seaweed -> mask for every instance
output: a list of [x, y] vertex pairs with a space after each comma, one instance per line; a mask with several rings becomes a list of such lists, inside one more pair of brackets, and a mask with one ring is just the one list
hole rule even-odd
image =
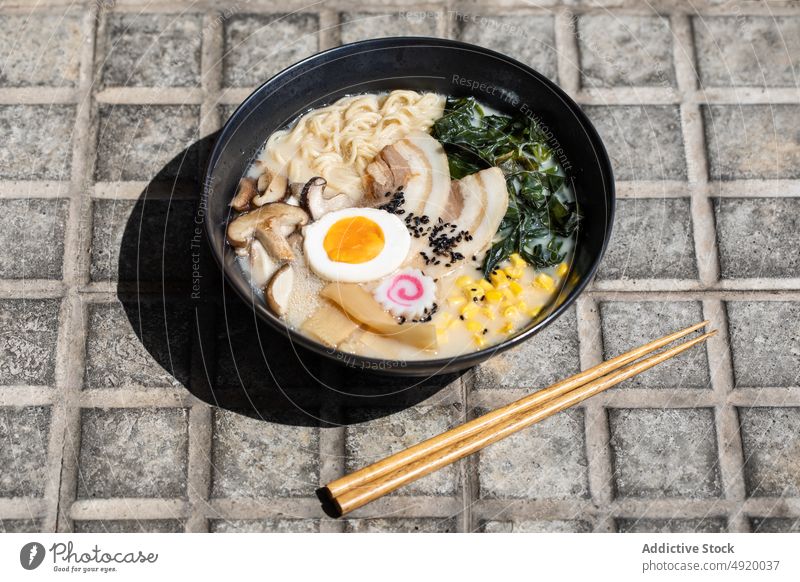
[[484, 276], [488, 276], [496, 266], [515, 252], [537, 268], [544, 268], [561, 262], [566, 254], [560, 250], [564, 239], [573, 235], [578, 227], [580, 219], [575, 203], [567, 200], [559, 193], [566, 179], [558, 173], [556, 165], [547, 163], [553, 155], [544, 132], [536, 120], [524, 116], [486, 115], [479, 103], [472, 97], [448, 98], [443, 116], [434, 123], [432, 135], [442, 143], [447, 154], [451, 177], [457, 179], [496, 165], [504, 172], [509, 195], [509, 206], [492, 245], [485, 257], [483, 267]]

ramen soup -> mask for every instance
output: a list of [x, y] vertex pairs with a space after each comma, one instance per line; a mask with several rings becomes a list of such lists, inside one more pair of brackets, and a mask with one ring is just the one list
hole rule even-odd
[[553, 301], [568, 273], [578, 219], [573, 195], [539, 125], [529, 118], [500, 115], [470, 98], [451, 99], [438, 94], [403, 91], [345, 97], [328, 106], [307, 112], [286, 128], [271, 135], [243, 178], [231, 204], [233, 211], [226, 235], [257, 296], [288, 326], [329, 347], [360, 355], [395, 360], [445, 358], [489, 347], [518, 332], [542, 314]]

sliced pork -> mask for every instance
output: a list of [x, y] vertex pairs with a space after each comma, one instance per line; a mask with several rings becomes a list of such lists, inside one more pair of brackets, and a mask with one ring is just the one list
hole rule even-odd
[[404, 138], [382, 149], [374, 161], [368, 165], [367, 170], [373, 199], [378, 205], [388, 202], [386, 194], [393, 195], [400, 187], [404, 193], [404, 208], [407, 217], [412, 212], [415, 216], [427, 215], [431, 221], [437, 219], [444, 211], [448, 201], [450, 192], [450, 176], [447, 157], [441, 144], [427, 133], [421, 132], [413, 132]]

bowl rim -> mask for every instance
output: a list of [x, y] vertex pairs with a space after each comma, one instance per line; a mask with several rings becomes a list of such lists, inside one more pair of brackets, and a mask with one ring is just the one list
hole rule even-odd
[[[242, 300], [251, 305], [262, 319], [287, 337], [292, 344], [297, 343], [305, 348], [348, 366], [370, 371], [397, 374], [414, 375], [415, 368], [425, 368], [423, 373], [431, 376], [473, 366], [522, 343], [535, 335], [563, 314], [576, 300], [593, 278], [608, 246], [613, 226], [616, 208], [616, 194], [614, 174], [606, 148], [595, 127], [577, 103], [554, 82], [531, 67], [497, 51], [461, 41], [425, 36], [399, 36], [369, 39], [341, 45], [311, 55], [285, 68], [262, 83], [241, 102], [222, 127], [211, 151], [204, 171], [201, 199], [207, 205], [211, 190], [212, 178], [218, 161], [226, 149], [229, 135], [236, 131], [241, 112], [254, 101], [261, 98], [264, 88], [279, 83], [294, 71], [318, 60], [330, 61], [330, 57], [340, 54], [346, 56], [363, 48], [394, 49], [424, 46], [434, 49], [443, 47], [474, 51], [504, 61], [541, 82], [570, 109], [582, 125], [595, 151], [597, 163], [608, 177], [602, 192], [607, 201], [606, 228], [602, 244], [589, 268], [570, 291], [564, 301], [531, 327], [498, 343], [479, 350], [445, 358], [406, 360], [393, 360], [360, 355], [325, 346], [289, 326], [254, 298], [252, 288], [229, 275], [224, 260], [224, 236], [221, 247], [215, 243], [217, 226], [206, 215], [204, 227], [215, 260], [220, 269], [223, 281], [228, 281]], [[436, 372], [429, 371], [438, 368]]]

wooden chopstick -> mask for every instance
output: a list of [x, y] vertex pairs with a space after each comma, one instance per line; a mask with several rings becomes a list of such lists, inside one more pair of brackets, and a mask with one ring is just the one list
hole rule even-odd
[[538, 405], [506, 416], [501, 420], [443, 447], [435, 448], [430, 453], [398, 466], [392, 471], [350, 488], [330, 499], [339, 514], [343, 515], [442, 467], [458, 460], [558, 412], [578, 403], [687, 350], [714, 335], [717, 331], [712, 331], [677, 346], [599, 377], [575, 388], [548, 399]]
[[326, 485], [327, 495], [334, 498], [340, 496], [349, 490], [391, 472], [404, 465], [430, 454], [435, 451], [483, 430], [513, 415], [538, 406], [550, 399], [566, 393], [584, 384], [611, 372], [707, 325], [709, 321], [704, 321], [641, 346], [615, 357], [546, 388], [422, 442], [336, 480]]

